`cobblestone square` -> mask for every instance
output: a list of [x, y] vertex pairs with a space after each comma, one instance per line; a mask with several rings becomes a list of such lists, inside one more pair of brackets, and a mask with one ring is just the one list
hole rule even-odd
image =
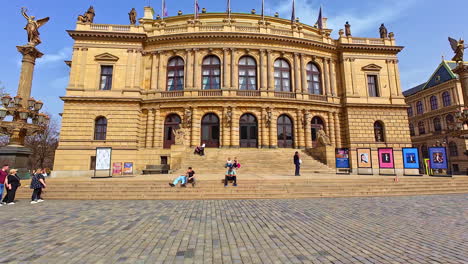
[[0, 207], [0, 220], [3, 224], [0, 251], [0, 263], [235, 263], [449, 263], [468, 263], [468, 195], [446, 195], [440, 196], [308, 199], [300, 200], [158, 201], [48, 201], [31, 206], [28, 201], [23, 200], [15, 205]]

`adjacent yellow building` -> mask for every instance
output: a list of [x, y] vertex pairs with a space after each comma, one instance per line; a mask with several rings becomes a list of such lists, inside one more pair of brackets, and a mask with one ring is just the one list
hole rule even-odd
[[[209, 148], [258, 148], [259, 156], [264, 148], [293, 148], [314, 150], [319, 147], [317, 132], [322, 128], [329, 138], [331, 147], [346, 147], [351, 149], [351, 167], [356, 168], [356, 148], [372, 148], [374, 168], [378, 168], [377, 149], [383, 147], [394, 147], [397, 172], [402, 173], [401, 147], [411, 147], [405, 101], [401, 90], [397, 55], [403, 48], [396, 45], [392, 32], [386, 38], [362, 38], [344, 35], [341, 30], [339, 39], [332, 39], [330, 29], [323, 29], [275, 17], [263, 17], [253, 14], [232, 14], [229, 19], [224, 13], [202, 13], [196, 20], [192, 14], [153, 20], [152, 8], [146, 8], [139, 25], [125, 25], [78, 23], [75, 30], [67, 31], [74, 41], [69, 84], [63, 97], [64, 107], [60, 142], [55, 161], [55, 175], [92, 175], [92, 166], [97, 147], [112, 147], [112, 162], [133, 162], [136, 171], [140, 172], [148, 165], [158, 165], [167, 161], [173, 168], [177, 167], [174, 157], [175, 132], [181, 127], [185, 134], [185, 145], [191, 147], [204, 144]], [[334, 167], [334, 160], [329, 154], [327, 162], [329, 167]]]
[[468, 141], [463, 134], [457, 133], [456, 113], [464, 109], [464, 100], [462, 90], [462, 86], [458, 75], [452, 71], [457, 67], [457, 63], [443, 60], [428, 81], [404, 92], [408, 106], [408, 113], [411, 138], [413, 145], [419, 149], [421, 158], [429, 158], [428, 147], [443, 146], [447, 148], [448, 164], [451, 172], [455, 174], [468, 174], [468, 157], [467, 155]]

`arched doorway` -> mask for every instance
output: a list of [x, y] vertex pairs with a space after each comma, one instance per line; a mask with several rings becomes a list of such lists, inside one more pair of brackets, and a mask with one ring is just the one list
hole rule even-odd
[[171, 147], [171, 145], [175, 144], [175, 137], [173, 133], [174, 130], [180, 128], [181, 119], [179, 115], [175, 114], [170, 114], [172, 115], [167, 116], [164, 123], [164, 138], [163, 147], [167, 149]]
[[217, 115], [212, 113], [210, 113], [205, 115], [202, 119], [201, 128], [202, 129], [201, 134], [201, 138], [202, 144], [205, 143], [207, 148], [208, 147], [219, 147], [220, 131], [220, 124], [219, 119]]
[[286, 115], [280, 115], [278, 119], [277, 125], [278, 147], [281, 148], [293, 148], [294, 146], [293, 123], [290, 117]]
[[241, 116], [239, 124], [240, 130], [240, 147], [243, 148], [254, 148], [258, 147], [258, 125], [257, 120], [255, 116], [251, 114], [245, 114]]
[[312, 118], [311, 127], [311, 131], [313, 147], [316, 147], [318, 142], [318, 131], [321, 130], [325, 130], [325, 126], [324, 122], [321, 117], [316, 116]]

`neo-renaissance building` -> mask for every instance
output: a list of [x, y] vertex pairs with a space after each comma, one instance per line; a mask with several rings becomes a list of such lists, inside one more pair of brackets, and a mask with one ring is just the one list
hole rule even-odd
[[[396, 168], [402, 169], [401, 148], [411, 146], [406, 106], [400, 83], [397, 54], [404, 48], [396, 45], [393, 32], [383, 38], [359, 38], [340, 31], [338, 40], [331, 37], [332, 29], [323, 29], [276, 17], [263, 17], [255, 14], [232, 14], [230, 18], [224, 13], [202, 13], [196, 20], [192, 14], [153, 20], [152, 8], [145, 8], [145, 14], [138, 25], [99, 24], [78, 22], [75, 30], [67, 31], [74, 41], [69, 84], [63, 97], [64, 107], [60, 143], [56, 153], [55, 168], [56, 174], [91, 175], [91, 168], [97, 147], [112, 147], [112, 161], [133, 162], [137, 172], [149, 165], [171, 160], [171, 147], [175, 142], [173, 131], [181, 127], [186, 131], [186, 145], [195, 146], [205, 143], [208, 148], [259, 148], [259, 156], [264, 148], [313, 149], [318, 146], [318, 130], [323, 129], [329, 138], [331, 147], [345, 147], [351, 150], [351, 167], [356, 168], [356, 148], [372, 148], [374, 168], [378, 168], [377, 149], [383, 147], [394, 147]], [[328, 166], [333, 167], [334, 163], [329, 161]]]

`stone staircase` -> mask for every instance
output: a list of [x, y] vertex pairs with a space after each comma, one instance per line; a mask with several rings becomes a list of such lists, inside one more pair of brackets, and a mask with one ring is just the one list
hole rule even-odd
[[[184, 172], [189, 167], [193, 167], [197, 174], [218, 174], [223, 176], [226, 170], [224, 166], [228, 157], [232, 158], [237, 157], [242, 167], [237, 171], [241, 174], [248, 174], [294, 176], [294, 171], [293, 156], [296, 150], [292, 149], [256, 149], [252, 148], [232, 149], [211, 149], [209, 148], [205, 150], [205, 156], [194, 155], [192, 150], [186, 153], [185, 157], [183, 158], [180, 170], [173, 172], [176, 173]], [[335, 170], [330, 168], [306, 154], [305, 152], [299, 151], [303, 162], [301, 166], [301, 174], [336, 174]]]
[[[135, 178], [105, 179], [47, 179], [48, 187], [43, 196], [48, 199], [99, 200], [179, 200], [222, 199], [290, 199], [324, 197], [382, 196], [413, 195], [448, 194], [468, 193], [468, 177], [446, 178], [420, 177], [401, 177], [398, 183], [394, 182], [392, 177], [377, 177], [361, 178], [357, 176], [336, 176], [327, 178], [307, 178], [291, 177], [286, 179], [276, 178], [267, 181], [260, 179], [239, 179], [239, 187], [225, 186], [218, 180], [200, 180], [195, 187], [189, 186], [185, 188], [177, 187], [172, 188], [168, 186], [168, 181], [155, 178], [151, 180]], [[25, 182], [17, 193], [17, 199], [31, 199], [31, 190], [27, 187], [29, 183]]]

